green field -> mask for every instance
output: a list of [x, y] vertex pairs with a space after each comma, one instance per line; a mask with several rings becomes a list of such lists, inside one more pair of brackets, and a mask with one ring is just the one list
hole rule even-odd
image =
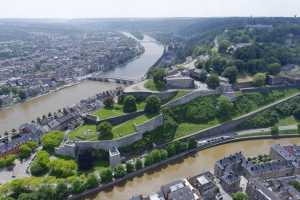
[[[99, 139], [102, 140], [108, 140], [117, 138], [122, 137], [135, 132], [135, 124], [138, 125], [142, 124], [148, 120], [154, 117], [153, 115], [151, 116], [143, 115], [113, 127], [111, 136], [104, 136]], [[75, 139], [84, 140], [89, 140], [93, 141], [98, 140], [98, 136], [96, 132], [96, 125], [83, 125], [68, 134], [70, 140], [77, 140]]]
[[[97, 116], [102, 120], [102, 119], [106, 119], [122, 115], [126, 114], [128, 114], [123, 112], [123, 105], [117, 104], [116, 104], [112, 107], [114, 108], [101, 108], [93, 113], [93, 114]], [[137, 110], [143, 110], [145, 106], [145, 102], [140, 102], [136, 104], [137, 106]]]
[[218, 120], [214, 120], [204, 124], [186, 123], [181, 123], [179, 124], [175, 134], [175, 138], [178, 138], [189, 135], [191, 134], [202, 130], [216, 125], [219, 124]]
[[298, 121], [292, 116], [288, 117], [285, 118], [281, 119], [280, 119], [277, 125], [280, 126], [294, 125], [298, 124]]
[[136, 131], [134, 126], [135, 124], [138, 125], [142, 124], [147, 121], [154, 117], [153, 115], [151, 116], [143, 115], [138, 117], [123, 123], [117, 126], [113, 127], [112, 133], [113, 131], [113, 137], [116, 138], [125, 136], [132, 133]]
[[96, 127], [95, 125], [85, 125], [81, 126], [76, 129], [68, 134], [70, 140], [80, 139], [81, 140], [97, 140]]

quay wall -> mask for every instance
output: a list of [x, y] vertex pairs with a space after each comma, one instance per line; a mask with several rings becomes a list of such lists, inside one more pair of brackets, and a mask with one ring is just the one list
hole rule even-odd
[[171, 164], [176, 161], [187, 157], [193, 155], [198, 152], [207, 149], [226, 144], [239, 142], [246, 141], [257, 140], [274, 139], [295, 138], [299, 138], [300, 136], [300, 135], [296, 134], [297, 135], [283, 135], [275, 137], [271, 136], [255, 136], [239, 138], [235, 138], [230, 140], [221, 141], [217, 143], [211, 144], [207, 146], [203, 147], [198, 147], [194, 149], [184, 152], [169, 158], [165, 160], [155, 164], [148, 167], [143, 168], [137, 171], [130, 173], [123, 177], [119, 179], [115, 179], [115, 180], [106, 184], [102, 184], [95, 188], [91, 189], [79, 194], [69, 197], [68, 200], [79, 200], [102, 191], [113, 187], [117, 185], [125, 182], [137, 176], [140, 176], [149, 171], [153, 171], [162, 167], [168, 164]]

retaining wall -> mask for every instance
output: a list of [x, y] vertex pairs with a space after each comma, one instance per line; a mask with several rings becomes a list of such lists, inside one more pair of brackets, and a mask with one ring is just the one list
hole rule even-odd
[[194, 154], [200, 151], [211, 148], [221, 145], [238, 142], [252, 140], [274, 139], [294, 138], [298, 138], [300, 136], [298, 135], [285, 135], [283, 136], [279, 136], [275, 138], [271, 136], [257, 136], [240, 138], [236, 138], [231, 140], [221, 141], [217, 143], [211, 144], [207, 146], [203, 147], [198, 147], [194, 149], [184, 152], [169, 158], [165, 160], [160, 162], [133, 172], [128, 174], [122, 178], [118, 179], [106, 184], [103, 184], [95, 188], [86, 191], [82, 193], [77, 195], [73, 195], [73, 196], [67, 199], [71, 200], [75, 200], [84, 198], [90, 195], [95, 194], [109, 188], [113, 187], [134, 177], [142, 175], [146, 172], [149, 171], [158, 169], [163, 166], [168, 164], [172, 164], [173, 162], [186, 157]]
[[182, 97], [169, 102], [163, 106], [166, 107], [172, 107], [188, 103], [197, 98], [202, 96], [206, 96], [220, 94], [220, 92], [215, 90], [204, 91], [202, 90], [195, 90], [187, 94]]
[[158, 116], [151, 119], [140, 125], [136, 125], [136, 132], [133, 133], [127, 136], [112, 140], [94, 141], [78, 141], [76, 142], [76, 146], [77, 150], [85, 150], [90, 148], [107, 150], [107, 151], [113, 147], [117, 147], [117, 148], [130, 145], [131, 144], [143, 138], [143, 134], [147, 132], [151, 131], [162, 125], [163, 121], [163, 117], [162, 115], [158, 115]]
[[287, 85], [268, 86], [266, 87], [256, 87], [244, 88], [240, 89], [240, 91], [245, 93], [250, 92], [258, 92], [265, 93], [270, 92], [274, 90], [283, 90], [296, 88], [300, 88], [300, 82], [299, 84]]
[[192, 138], [199, 139], [203, 138], [219, 136], [229, 132], [235, 129], [242, 123], [249, 119], [254, 117], [259, 114], [265, 111], [273, 108], [273, 107], [292, 99], [295, 98], [300, 95], [300, 92], [296, 94], [291, 96], [275, 102], [269, 105], [263, 107], [255, 111], [246, 114], [234, 119], [219, 125], [205, 129], [196, 133], [179, 139], [188, 138]]

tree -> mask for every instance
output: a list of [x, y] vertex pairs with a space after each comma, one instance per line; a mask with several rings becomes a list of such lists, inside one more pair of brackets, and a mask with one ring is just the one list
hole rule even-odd
[[232, 195], [233, 200], [248, 200], [249, 199], [247, 194], [246, 194], [242, 192], [237, 192]]
[[138, 170], [142, 168], [143, 168], [143, 163], [141, 159], [137, 159], [135, 162], [135, 169]]
[[153, 69], [150, 73], [152, 77], [155, 84], [160, 88], [164, 87], [165, 83], [166, 71], [164, 69], [160, 68], [156, 68], [154, 69]]
[[161, 156], [161, 160], [164, 160], [168, 158], [168, 154], [167, 150], [163, 149], [160, 151]]
[[293, 111], [293, 116], [298, 120], [300, 120], [300, 106], [296, 106], [298, 107]]
[[50, 161], [50, 175], [54, 176], [59, 177], [65, 178], [76, 174], [77, 170], [77, 163], [73, 160], [55, 159]]
[[45, 151], [39, 151], [36, 156], [31, 165], [30, 170], [31, 174], [35, 176], [40, 176], [48, 172], [49, 168], [50, 159], [49, 158], [49, 154]]
[[114, 102], [114, 100], [112, 96], [107, 96], [109, 97], [106, 97], [103, 101], [104, 106], [107, 108], [113, 108]]
[[161, 154], [160, 150], [156, 149], [152, 151], [151, 154], [152, 159], [153, 163], [156, 163], [161, 161]]
[[61, 143], [62, 142], [64, 137], [64, 133], [60, 131], [52, 131], [42, 137], [42, 142], [43, 148], [47, 151], [51, 153], [54, 152], [55, 147], [58, 147]]
[[129, 113], [134, 112], [137, 110], [136, 102], [136, 98], [134, 96], [130, 95], [129, 95], [125, 97], [124, 100], [123, 110], [125, 113]]
[[112, 174], [112, 170], [110, 169], [106, 169], [102, 171], [100, 175], [101, 179], [101, 181], [102, 183], [106, 183], [112, 181], [113, 176]]
[[236, 83], [238, 72], [237, 68], [234, 66], [229, 66], [231, 67], [227, 67], [224, 71], [222, 75], [227, 78], [228, 78], [229, 82], [232, 84]]
[[94, 175], [96, 174], [89, 174], [88, 176], [85, 185], [86, 183], [86, 188], [89, 189], [94, 188], [98, 186], [98, 180], [96, 176]]
[[23, 100], [27, 98], [27, 96], [24, 90], [20, 90], [19, 92], [19, 96], [21, 100]]
[[20, 146], [19, 151], [19, 157], [22, 159], [28, 158], [31, 154], [32, 153], [32, 149], [26, 144], [24, 144]]
[[226, 53], [227, 50], [230, 45], [230, 42], [227, 40], [223, 40], [219, 42], [219, 46], [218, 51], [221, 53]]
[[147, 154], [145, 157], [145, 158], [144, 162], [145, 166], [149, 166], [153, 164], [153, 159], [151, 154]]
[[109, 122], [105, 121], [103, 122], [98, 125], [97, 126], [97, 132], [99, 132], [98, 137], [105, 136], [113, 135], [112, 134], [112, 126]]
[[206, 83], [207, 84], [209, 88], [214, 89], [216, 89], [220, 84], [219, 76], [216, 74], [212, 74], [207, 78]]
[[255, 75], [253, 79], [253, 85], [257, 87], [260, 87], [265, 85], [266, 83], [266, 75], [263, 73], [259, 73], [255, 74]]
[[233, 104], [228, 98], [224, 96], [220, 96], [218, 99], [218, 103], [217, 105], [219, 118], [222, 120], [227, 120], [231, 119], [231, 116], [232, 118], [234, 107], [233, 109]]
[[270, 74], [275, 75], [279, 73], [281, 69], [281, 65], [278, 63], [271, 63], [273, 64], [269, 64], [267, 67]]
[[271, 135], [274, 136], [278, 136], [279, 132], [279, 130], [278, 126], [274, 125], [276, 126], [271, 127]]
[[30, 193], [23, 193], [18, 196], [18, 200], [39, 200], [39, 196], [37, 192], [32, 192]]
[[155, 95], [151, 95], [146, 98], [146, 102], [145, 109], [144, 109], [146, 114], [154, 114], [159, 112], [160, 110], [161, 102], [160, 98]]
[[82, 178], [76, 178], [72, 183], [72, 193], [79, 194], [77, 193], [82, 193], [86, 188], [85, 189], [85, 185], [81, 179]]
[[170, 157], [176, 154], [176, 147], [174, 143], [172, 143], [168, 145], [167, 148], [168, 156]]
[[197, 147], [197, 141], [193, 139], [191, 139], [188, 141], [188, 145], [189, 149], [193, 149]]
[[127, 174], [128, 173], [130, 173], [134, 171], [134, 166], [131, 162], [127, 162], [126, 165]]
[[126, 175], [126, 171], [124, 166], [121, 164], [117, 166], [114, 170], [114, 175], [116, 178], [120, 178]]
[[61, 200], [63, 200], [67, 198], [69, 192], [68, 187], [69, 186], [65, 185], [67, 184], [61, 181], [59, 181], [55, 189], [56, 197], [56, 199]]
[[300, 123], [298, 123], [297, 126], [297, 131], [299, 135], [300, 133]]

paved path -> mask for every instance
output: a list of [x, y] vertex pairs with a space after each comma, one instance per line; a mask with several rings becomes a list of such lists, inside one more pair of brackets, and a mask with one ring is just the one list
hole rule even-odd
[[[263, 132], [270, 132], [271, 130], [271, 128], [261, 128], [257, 129], [252, 129], [235, 132], [239, 135], [246, 135], [254, 133]], [[278, 127], [280, 131], [290, 130], [294, 130], [297, 129], [297, 125], [289, 125], [285, 126], [280, 126]]]
[[2, 184], [17, 178], [22, 178], [31, 176], [29, 175], [31, 174], [27, 173], [27, 170], [31, 162], [35, 155], [36, 154], [32, 154], [29, 159], [26, 160], [22, 162], [20, 160], [16, 159], [15, 164], [12, 170], [10, 170], [6, 168], [1, 169], [0, 172], [0, 184]]

